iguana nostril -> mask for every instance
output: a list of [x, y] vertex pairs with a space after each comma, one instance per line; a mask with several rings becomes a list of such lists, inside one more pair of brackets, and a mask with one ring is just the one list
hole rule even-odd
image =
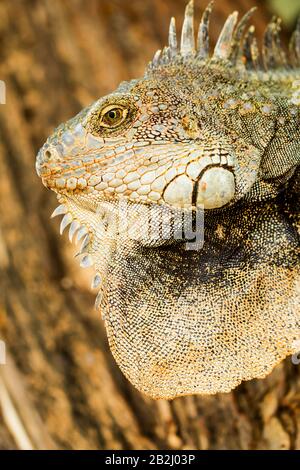
[[39, 157], [41, 163], [45, 163], [59, 161], [61, 160], [63, 151], [62, 150], [62, 146], [57, 145], [53, 146], [49, 146], [49, 144], [47, 144], [40, 150]]
[[49, 160], [50, 159], [52, 155], [50, 150], [46, 150], [44, 153], [45, 160]]
[[37, 155], [36, 164], [36, 170], [39, 176], [43, 177], [49, 173], [49, 164], [51, 164], [62, 159], [58, 148], [54, 147], [49, 148], [49, 144], [46, 143], [39, 151]]

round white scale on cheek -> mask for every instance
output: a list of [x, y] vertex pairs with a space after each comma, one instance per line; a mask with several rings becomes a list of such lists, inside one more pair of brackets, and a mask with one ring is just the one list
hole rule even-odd
[[193, 183], [188, 177], [184, 175], [180, 175], [172, 181], [170, 182], [165, 191], [163, 197], [165, 202], [173, 206], [179, 207], [183, 207], [186, 205], [191, 205], [192, 201]]
[[201, 178], [198, 183], [197, 200], [197, 205], [203, 205], [205, 209], [212, 209], [219, 208], [227, 204], [233, 199], [235, 192], [235, 181], [233, 173], [225, 168], [213, 167], [214, 168], [207, 169]]

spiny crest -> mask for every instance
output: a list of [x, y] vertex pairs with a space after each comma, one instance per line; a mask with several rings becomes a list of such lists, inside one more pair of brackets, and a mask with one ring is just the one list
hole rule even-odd
[[209, 26], [214, 2], [210, 2], [203, 13], [198, 30], [197, 38], [195, 42], [194, 19], [194, 0], [190, 0], [186, 8], [181, 34], [180, 45], [177, 38], [175, 18], [170, 19], [169, 36], [168, 46], [162, 50], [158, 50], [149, 66], [150, 70], [166, 64], [174, 63], [192, 58], [197, 61], [207, 61], [243, 67], [249, 70], [270, 70], [288, 67], [300, 67], [300, 18], [290, 41], [289, 54], [285, 53], [280, 41], [281, 19], [274, 17], [267, 27], [264, 35], [262, 51], [260, 52], [255, 35], [255, 29], [252, 24], [246, 32], [247, 25], [256, 8], [253, 8], [243, 16], [238, 23], [238, 12], [233, 12], [227, 19], [220, 34], [212, 54], [210, 54]]

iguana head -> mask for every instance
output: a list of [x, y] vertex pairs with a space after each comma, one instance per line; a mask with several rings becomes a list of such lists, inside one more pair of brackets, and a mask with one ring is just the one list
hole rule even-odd
[[[157, 55], [143, 78], [124, 83], [114, 92], [100, 99], [55, 131], [40, 151], [37, 162], [37, 169], [46, 186], [74, 200], [80, 197], [96, 204], [100, 201], [122, 198], [138, 203], [166, 205], [177, 207], [213, 209], [232, 204], [244, 196], [255, 182], [264, 146], [271, 137], [273, 128], [271, 118], [267, 122], [261, 108], [269, 106], [272, 115], [269, 96], [262, 98], [257, 109], [256, 83], [252, 83], [247, 87], [242, 76], [238, 76], [218, 57], [233, 33], [237, 15], [233, 15], [226, 24], [213, 59], [199, 59], [199, 53], [204, 53], [204, 46], [196, 52], [196, 45], [191, 43], [191, 33], [186, 36], [193, 23], [191, 2], [187, 8], [185, 25], [183, 29], [181, 49], [177, 49], [175, 26], [172, 20], [170, 28], [170, 42], [168, 52], [169, 60], [164, 63], [164, 54], [160, 60]], [[263, 143], [251, 136], [264, 133]], [[205, 14], [200, 31], [207, 23], [207, 14]], [[242, 128], [245, 122], [248, 133]]]
[[[287, 194], [293, 194], [291, 181], [299, 162], [299, 128], [300, 82], [296, 80], [298, 70], [285, 69], [286, 58], [279, 45], [278, 20], [273, 20], [266, 30], [262, 63], [260, 63], [252, 27], [243, 35], [252, 10], [237, 24], [237, 12], [228, 17], [212, 55], [209, 51], [208, 32], [211, 4], [204, 12], [195, 42], [193, 16], [193, 1], [187, 7], [179, 46], [174, 21], [170, 21], [169, 46], [156, 54], [142, 78], [122, 83], [115, 92], [98, 100], [53, 132], [37, 156], [37, 172], [46, 186], [56, 192], [61, 204], [53, 215], [64, 214], [61, 224], [61, 232], [70, 224], [70, 237], [83, 238], [81, 267], [95, 266], [95, 277], [92, 285], [100, 290], [96, 303], [104, 313], [111, 349], [123, 372], [139, 389], [152, 396], [168, 398], [194, 393], [212, 393], [228, 391], [244, 380], [265, 375], [288, 354], [294, 352], [292, 344], [300, 335], [299, 309], [297, 305], [296, 238], [293, 209], [287, 207]], [[193, 224], [199, 208], [205, 211], [205, 242], [201, 251], [188, 251], [175, 235], [183, 226], [181, 209], [191, 215]], [[300, 24], [291, 46], [295, 66], [300, 62]], [[115, 221], [122, 202], [126, 203], [126, 229]], [[149, 234], [149, 219], [156, 234]], [[166, 235], [165, 223], [173, 226]]]

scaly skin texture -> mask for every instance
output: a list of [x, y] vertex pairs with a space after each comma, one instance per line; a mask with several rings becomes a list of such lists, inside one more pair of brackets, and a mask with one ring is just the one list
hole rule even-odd
[[[139, 390], [155, 398], [167, 398], [196, 393], [228, 392], [242, 381], [265, 376], [283, 358], [299, 349], [300, 327], [299, 294], [299, 205], [300, 113], [300, 26], [293, 36], [288, 59], [279, 45], [279, 23], [275, 19], [266, 30], [262, 59], [258, 54], [252, 26], [243, 34], [251, 13], [236, 26], [237, 14], [232, 14], [226, 22], [212, 57], [208, 51], [208, 27], [211, 5], [204, 12], [199, 29], [197, 47], [194, 41], [193, 18], [193, 1], [186, 8], [180, 50], [177, 45], [175, 22], [171, 20], [168, 49], [157, 53], [142, 78], [121, 84], [115, 92], [97, 101], [66, 123], [59, 126], [40, 151], [37, 158], [37, 170], [45, 185], [57, 193], [61, 205], [53, 215], [64, 214], [60, 231], [70, 224], [70, 238], [83, 239], [81, 266], [95, 265], [94, 287], [99, 289], [96, 304], [102, 311], [112, 352], [122, 371]], [[193, 231], [204, 208], [204, 245], [189, 246], [182, 216], [189, 217]], [[182, 230], [182, 240], [175, 236]]]

